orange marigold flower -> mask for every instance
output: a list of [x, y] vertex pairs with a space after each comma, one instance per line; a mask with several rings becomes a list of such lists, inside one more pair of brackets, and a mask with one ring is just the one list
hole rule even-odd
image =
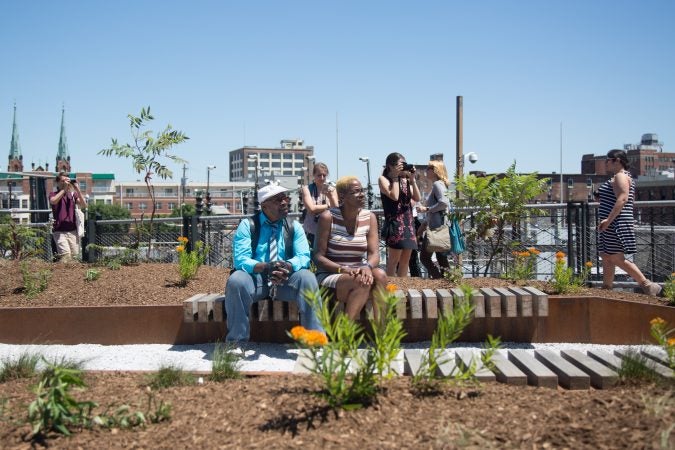
[[182, 245], [180, 245], [176, 247], [176, 251], [180, 253], [181, 251], [182, 253], [185, 249], [186, 248]]
[[395, 284], [391, 283], [390, 283], [386, 285], [386, 291], [390, 293], [392, 293], [396, 292], [398, 288]]
[[183, 236], [181, 236], [177, 238], [178, 241], [184, 244], [186, 244], [188, 242], [188, 238]]
[[675, 346], [675, 337], [671, 338], [670, 337], [667, 341], [667, 345], [673, 347], [671, 346]]
[[659, 317], [656, 317], [650, 321], [650, 325], [654, 326], [659, 325], [663, 325], [665, 324], [665, 320]]
[[535, 248], [533, 247], [532, 247], [528, 249], [529, 252], [534, 255], [539, 255], [541, 252]]
[[306, 345], [311, 346], [323, 346], [327, 344], [327, 338], [324, 333], [317, 330], [305, 330], [305, 332], [302, 336], [301, 339]]
[[672, 273], [671, 274], [671, 278], [675, 278], [675, 272], [674, 272]]
[[593, 267], [593, 265], [592, 261], [587, 261], [585, 264], [586, 267], [591, 268]]
[[556, 259], [564, 259], [566, 255], [565, 254], [565, 253], [561, 251], [557, 251], [555, 255]]
[[293, 339], [295, 340], [299, 340], [307, 331], [303, 326], [296, 326], [292, 328], [290, 332]]

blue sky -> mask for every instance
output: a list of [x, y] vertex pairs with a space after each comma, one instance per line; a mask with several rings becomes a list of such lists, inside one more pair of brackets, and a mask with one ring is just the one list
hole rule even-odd
[[245, 145], [276, 147], [284, 138], [302, 138], [331, 169], [331, 176], [355, 174], [365, 180], [365, 167], [357, 158], [369, 155], [374, 178], [389, 152], [402, 152], [409, 162], [424, 164], [431, 153], [444, 152], [447, 166], [454, 172], [456, 95], [464, 99], [464, 152], [476, 151], [480, 160], [468, 169], [503, 171], [515, 160], [519, 171], [560, 171], [560, 127], [563, 123], [563, 172], [579, 172], [582, 153], [601, 153], [639, 141], [642, 133], [656, 132], [668, 151], [675, 151], [675, 2], [669, 1], [394, 1], [37, 1], [3, 1], [0, 19], [0, 152], [7, 156], [11, 137], [13, 105], [16, 100], [20, 142], [25, 165], [48, 162], [53, 166], [58, 144], [61, 108], [65, 103], [67, 138], [74, 171], [113, 172], [119, 181], [137, 180], [130, 162], [96, 155], [114, 137], [130, 143], [127, 115], [151, 104], [155, 131], [169, 123], [192, 138], [175, 152], [189, 161], [188, 179], [198, 181], [206, 179], [206, 165], [216, 165], [210, 180], [227, 181], [227, 152]]

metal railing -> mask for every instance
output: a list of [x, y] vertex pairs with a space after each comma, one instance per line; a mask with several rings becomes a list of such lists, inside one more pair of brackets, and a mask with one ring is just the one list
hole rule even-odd
[[[469, 208], [454, 210], [462, 216], [461, 225], [466, 237], [466, 251], [458, 258], [451, 258], [457, 264], [461, 261], [461, 271], [467, 277], [500, 276], [508, 271], [514, 260], [513, 251], [535, 247], [539, 251], [534, 272], [536, 279], [548, 279], [552, 275], [556, 260], [555, 253], [562, 250], [566, 255], [568, 264], [577, 274], [582, 271], [587, 260], [592, 262], [591, 279], [601, 279], [601, 263], [597, 248], [598, 203], [572, 202], [565, 204], [528, 204], [526, 215], [513, 227], [506, 227], [503, 239], [495, 253], [488, 240], [470, 238], [475, 231], [474, 214], [477, 210]], [[232, 260], [232, 244], [236, 228], [245, 215], [204, 215], [187, 218], [155, 218], [151, 237], [147, 230], [148, 218], [141, 224], [141, 220], [88, 220], [85, 242], [93, 242], [98, 249], [107, 249], [108, 254], [118, 253], [120, 248], [136, 248], [141, 258], [169, 262], [177, 261], [175, 249], [179, 236], [187, 236], [191, 242], [202, 241], [209, 249], [205, 264], [230, 268]], [[633, 259], [647, 277], [656, 281], [662, 281], [675, 271], [675, 201], [643, 201], [635, 203], [637, 252]], [[107, 254], [98, 250], [85, 252], [84, 259], [92, 261]], [[386, 264], [386, 246], [380, 241], [380, 264]], [[374, 210], [379, 222], [383, 219], [382, 210]], [[298, 219], [300, 215], [294, 212], [288, 216]], [[619, 270], [616, 279], [621, 280], [622, 274]]]

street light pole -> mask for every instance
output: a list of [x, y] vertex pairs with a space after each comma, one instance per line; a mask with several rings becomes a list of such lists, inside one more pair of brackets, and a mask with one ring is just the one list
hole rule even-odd
[[256, 213], [259, 209], [258, 196], [259, 170], [260, 166], [259, 165], [259, 154], [253, 155], [248, 155], [248, 160], [256, 162], [255, 169], [255, 175], [254, 198], [254, 207]]
[[211, 215], [211, 206], [210, 185], [210, 171], [216, 168], [215, 164], [211, 166], [207, 166], [207, 175], [206, 196], [206, 207], [207, 215]]
[[367, 198], [368, 210], [372, 209], [373, 203], [373, 196], [371, 178], [369, 157], [360, 157], [359, 160], [366, 163], [367, 169], [367, 180], [368, 184], [367, 189]]

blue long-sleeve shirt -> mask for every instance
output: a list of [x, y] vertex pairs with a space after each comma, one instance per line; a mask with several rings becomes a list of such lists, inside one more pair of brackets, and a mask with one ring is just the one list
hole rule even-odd
[[[262, 262], [269, 262], [269, 244], [272, 228], [267, 222], [269, 220], [264, 213], [260, 211], [260, 227], [258, 244], [254, 254], [252, 254], [251, 243], [251, 233], [249, 220], [242, 220], [235, 233], [233, 245], [234, 263], [235, 269], [244, 270], [249, 274], [253, 273], [256, 264]], [[284, 260], [291, 264], [293, 272], [309, 267], [310, 257], [310, 251], [307, 239], [301, 225], [296, 221], [292, 222], [293, 230], [293, 257], [289, 259], [286, 256], [285, 242], [283, 230], [283, 222], [285, 218], [279, 220], [276, 228], [278, 256], [279, 260]]]

